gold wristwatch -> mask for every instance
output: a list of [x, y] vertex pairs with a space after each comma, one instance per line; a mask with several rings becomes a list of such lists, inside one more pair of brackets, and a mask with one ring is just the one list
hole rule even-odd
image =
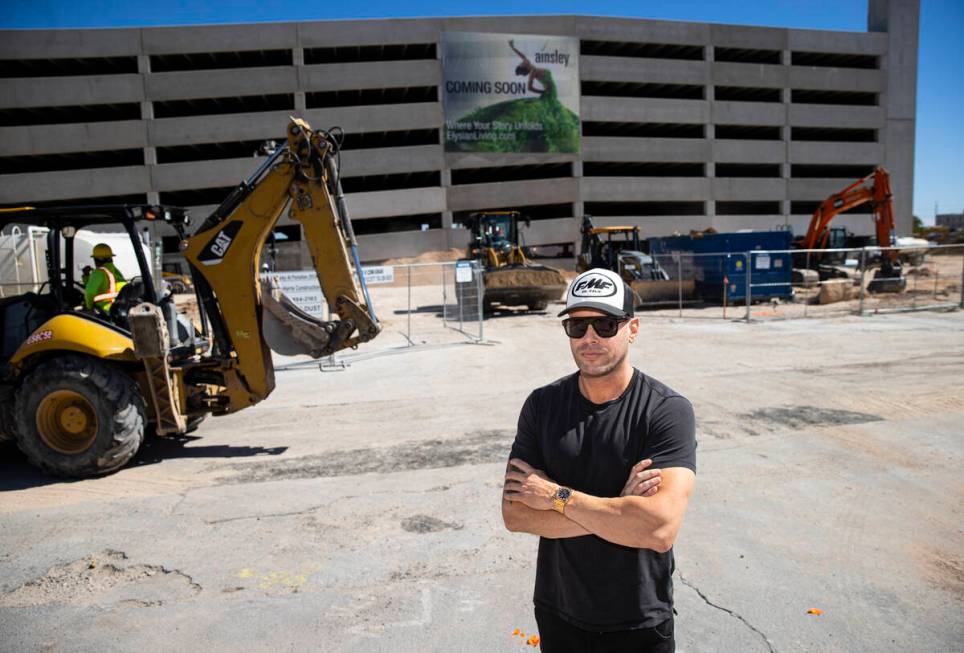
[[565, 511], [565, 507], [571, 498], [572, 494], [571, 488], [560, 486], [555, 493], [553, 497], [553, 509], [563, 515]]

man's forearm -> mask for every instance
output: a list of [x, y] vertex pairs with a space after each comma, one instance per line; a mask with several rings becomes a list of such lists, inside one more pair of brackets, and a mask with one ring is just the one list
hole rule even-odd
[[519, 502], [511, 502], [503, 499], [503, 517], [507, 529], [514, 532], [524, 532], [552, 539], [558, 539], [584, 536], [591, 534], [578, 523], [553, 510], [535, 510]]
[[608, 541], [625, 546], [665, 551], [671, 547], [675, 533], [670, 533], [664, 507], [665, 499], [659, 495], [652, 497], [642, 497], [634, 496], [607, 498], [593, 496], [582, 492], [574, 492], [565, 510], [565, 517], [586, 530]]
[[565, 516], [600, 538], [621, 545], [664, 552], [671, 548], [682, 524], [684, 513], [695, 484], [695, 472], [685, 468], [670, 468], [662, 470], [663, 479], [658, 493], [651, 496], [625, 496], [610, 498], [601, 498], [581, 492], [574, 492], [565, 509]]

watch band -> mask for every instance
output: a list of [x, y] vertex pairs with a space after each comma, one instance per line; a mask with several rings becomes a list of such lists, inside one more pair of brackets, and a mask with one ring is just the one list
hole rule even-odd
[[565, 507], [571, 498], [572, 494], [571, 488], [560, 486], [553, 497], [553, 509], [561, 514], [565, 514]]

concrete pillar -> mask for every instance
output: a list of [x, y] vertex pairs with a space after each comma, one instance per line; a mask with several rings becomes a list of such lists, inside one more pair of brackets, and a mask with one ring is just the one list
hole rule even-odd
[[578, 194], [579, 200], [573, 203], [573, 219], [572, 242], [572, 250], [576, 256], [578, 256], [582, 238], [580, 232], [583, 216], [586, 212], [583, 200], [583, 192], [581, 180], [584, 173], [582, 161], [575, 161], [572, 165], [572, 171], [573, 177], [577, 180], [579, 190]]
[[[784, 106], [784, 124], [781, 130], [781, 135], [784, 145], [785, 157], [781, 169], [781, 176], [784, 181], [784, 190], [785, 196], [781, 203], [781, 213], [784, 219], [785, 226], [790, 224], [791, 204], [789, 198], [789, 181], [791, 176], [790, 155], [791, 139], [790, 112], [792, 96], [791, 89], [783, 88], [781, 96], [781, 100]], [[792, 65], [792, 51], [784, 48], [781, 52], [781, 65], [786, 66]], [[787, 80], [791, 77], [787, 71]]]
[[[784, 143], [785, 157], [784, 161], [781, 165], [781, 176], [784, 182], [784, 198], [781, 203], [781, 213], [784, 219], [784, 225], [790, 225], [791, 204], [789, 198], [789, 190], [791, 174], [790, 152], [792, 131], [788, 123], [781, 127], [781, 137]], [[789, 90], [784, 89], [785, 93]]]
[[[715, 93], [714, 86], [711, 84], [706, 87], [706, 99], [710, 105], [709, 120], [704, 126], [706, 139], [712, 142], [715, 138], [715, 125], [713, 122], [713, 104], [715, 101]], [[710, 180], [715, 177], [715, 157], [713, 144], [708, 149], [709, 155], [705, 165], [705, 177]], [[706, 226], [712, 225], [715, 215], [715, 198], [711, 196], [705, 203], [705, 216], [708, 224]], [[714, 48], [711, 46], [707, 46], [707, 57], [712, 62], [714, 55]], [[712, 181], [710, 181], [711, 192], [712, 194]]]
[[[453, 234], [453, 213], [450, 209], [442, 212], [442, 228], [445, 233], [445, 241], [447, 247], [460, 247], [463, 245], [458, 241], [462, 239], [457, 234]], [[448, 189], [451, 185], [451, 170], [445, 166], [440, 172], [440, 187]]]
[[582, 217], [586, 213], [583, 201], [573, 202], [573, 215], [571, 234], [572, 250], [574, 257], [579, 255], [582, 240], [581, 231]]
[[300, 47], [295, 47], [292, 51], [292, 65], [296, 68], [297, 85], [297, 89], [294, 94], [294, 110], [297, 117], [303, 118], [307, 109], [306, 104], [306, 95], [304, 85], [304, 77], [303, 73], [304, 61], [304, 48]]
[[150, 189], [147, 193], [147, 203], [152, 204], [159, 204], [160, 202], [154, 178], [154, 170], [157, 164], [157, 157], [156, 148], [151, 145], [150, 140], [151, 131], [148, 127], [148, 122], [154, 120], [153, 105], [147, 93], [146, 76], [151, 72], [149, 55], [138, 54], [137, 58], [138, 70], [144, 90], [144, 98], [140, 103], [140, 110], [143, 127], [146, 131], [146, 136], [145, 140], [148, 144], [143, 150], [144, 163], [148, 170], [149, 184]]
[[138, 73], [141, 77], [144, 91], [144, 100], [140, 103], [141, 107], [141, 116], [142, 120], [153, 120], [153, 108], [149, 98], [147, 97], [145, 76], [150, 73], [150, 57], [147, 55], [138, 55], [137, 59], [138, 69]]
[[880, 140], [884, 148], [884, 165], [890, 173], [896, 224], [898, 235], [910, 235], [912, 230], [917, 71], [920, 4], [918, 0], [870, 0], [868, 4], [868, 31], [887, 33], [887, 52], [881, 59], [881, 68], [887, 76], [886, 91], [881, 94], [879, 104], [884, 109], [886, 120]]

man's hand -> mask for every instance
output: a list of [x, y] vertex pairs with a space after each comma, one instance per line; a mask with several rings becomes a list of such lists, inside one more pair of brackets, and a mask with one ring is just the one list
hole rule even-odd
[[551, 510], [553, 506], [553, 498], [559, 485], [554, 482], [541, 470], [535, 469], [521, 459], [514, 458], [509, 460], [509, 469], [506, 473], [503, 494], [503, 498], [511, 502], [520, 502], [535, 510]]
[[662, 478], [660, 469], [656, 469], [646, 470], [652, 463], [652, 459], [644, 459], [633, 466], [625, 485], [619, 496], [623, 497], [628, 496], [636, 496], [649, 497], [655, 495], [658, 491]]

